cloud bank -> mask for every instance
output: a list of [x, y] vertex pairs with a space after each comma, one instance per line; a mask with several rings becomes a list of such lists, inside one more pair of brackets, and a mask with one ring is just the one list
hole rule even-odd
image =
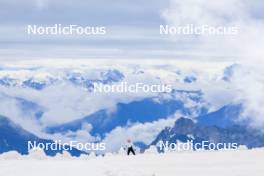
[[[209, 55], [213, 53], [236, 63], [240, 64], [240, 67], [234, 69], [234, 73], [230, 84], [229, 92], [235, 100], [244, 104], [245, 108], [244, 114], [242, 118], [246, 118], [251, 120], [253, 125], [263, 126], [264, 116], [263, 103], [264, 96], [263, 91], [264, 84], [263, 80], [264, 48], [264, 38], [263, 34], [264, 22], [264, 16], [259, 7], [264, 7], [263, 1], [257, 0], [250, 1], [248, 0], [233, 0], [213, 1], [199, 0], [201, 1], [191, 0], [184, 1], [176, 0], [171, 0], [169, 6], [163, 10], [161, 14], [168, 24], [178, 26], [189, 24], [200, 25], [223, 26], [237, 26], [239, 29], [239, 33], [234, 36], [208, 36], [204, 35], [198, 36], [175, 36], [171, 37], [171, 40], [177, 40], [178, 38], [182, 38], [191, 43], [188, 48], [189, 52], [195, 52], [198, 50], [205, 55]], [[216, 57], [211, 56], [209, 60], [217, 61]], [[216, 95], [215, 99], [218, 99]]]

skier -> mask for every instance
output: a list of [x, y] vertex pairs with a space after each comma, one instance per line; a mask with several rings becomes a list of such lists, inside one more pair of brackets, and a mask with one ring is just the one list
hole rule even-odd
[[134, 156], [135, 154], [135, 150], [134, 150], [132, 141], [129, 139], [128, 138], [126, 146], [127, 150], [127, 155], [130, 155], [131, 152]]

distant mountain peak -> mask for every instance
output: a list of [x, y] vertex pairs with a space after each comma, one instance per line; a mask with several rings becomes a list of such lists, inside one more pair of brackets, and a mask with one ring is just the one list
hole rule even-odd
[[[14, 151], [14, 150], [21, 154], [28, 154], [28, 143], [29, 141], [38, 143], [42, 143], [46, 144], [47, 143], [53, 143], [54, 141], [46, 139], [42, 139], [27, 131], [20, 126], [16, 124], [10, 120], [6, 117], [0, 115], [0, 154], [6, 152], [10, 151]], [[47, 155], [53, 156], [57, 154], [62, 152], [62, 150], [56, 150], [46, 149], [48, 150], [44, 150]], [[84, 152], [80, 151], [76, 149], [71, 150], [73, 151], [69, 151], [72, 155], [77, 156]]]
[[260, 134], [259, 131], [249, 129], [244, 126], [235, 125], [230, 127], [225, 128], [214, 125], [208, 125], [204, 126], [203, 124], [196, 123], [190, 119], [185, 118], [181, 118], [176, 121], [174, 127], [163, 129], [157, 136], [150, 145], [157, 145], [159, 141], [164, 141], [162, 142], [168, 141], [169, 143], [185, 142], [192, 140], [194, 143], [204, 141], [209, 141], [213, 143], [236, 143], [239, 145], [245, 145], [249, 148], [262, 147], [264, 146], [264, 134]]

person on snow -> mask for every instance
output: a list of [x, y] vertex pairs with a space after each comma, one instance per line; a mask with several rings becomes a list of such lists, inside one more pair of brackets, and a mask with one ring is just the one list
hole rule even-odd
[[127, 151], [127, 155], [130, 155], [131, 152], [134, 156], [135, 154], [135, 150], [134, 150], [132, 141], [129, 139], [127, 141], [126, 147]]

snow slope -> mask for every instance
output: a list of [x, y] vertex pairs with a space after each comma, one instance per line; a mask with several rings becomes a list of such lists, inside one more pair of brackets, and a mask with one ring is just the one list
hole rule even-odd
[[102, 157], [94, 157], [87, 160], [85, 159], [72, 159], [56, 160], [52, 159], [42, 160], [31, 160], [27, 159], [13, 160], [0, 160], [0, 175], [11, 176], [47, 176], [45, 175], [54, 176], [69, 176], [76, 175], [81, 176], [85, 175], [100, 176], [178, 176], [193, 176], [191, 175], [200, 176], [251, 176], [262, 176], [264, 172], [263, 164], [264, 160], [264, 149], [255, 149], [253, 150], [219, 151], [217, 152], [213, 151], [172, 153], [160, 154], [143, 154], [135, 156], [113, 155]]

